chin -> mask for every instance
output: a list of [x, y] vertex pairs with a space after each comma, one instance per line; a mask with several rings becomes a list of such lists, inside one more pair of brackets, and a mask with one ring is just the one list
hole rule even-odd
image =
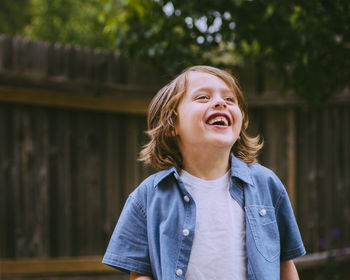
[[234, 145], [235, 141], [228, 140], [216, 139], [215, 140], [214, 139], [212, 143], [215, 147], [219, 148], [232, 150], [231, 149], [233, 145]]

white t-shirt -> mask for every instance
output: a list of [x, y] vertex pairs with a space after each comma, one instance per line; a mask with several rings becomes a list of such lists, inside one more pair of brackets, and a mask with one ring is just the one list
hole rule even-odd
[[193, 176], [182, 169], [180, 176], [186, 188], [193, 198], [196, 204], [196, 225], [193, 244], [188, 267], [185, 277], [186, 280], [200, 280], [205, 279], [216, 280], [238, 280], [247, 279], [247, 260], [245, 244], [245, 212], [229, 193], [230, 176], [230, 172], [215, 180], [204, 180]]

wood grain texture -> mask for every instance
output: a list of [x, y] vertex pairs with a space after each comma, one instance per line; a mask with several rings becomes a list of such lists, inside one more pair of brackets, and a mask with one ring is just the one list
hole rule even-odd
[[147, 111], [149, 101], [134, 99], [125, 99], [108, 96], [91, 96], [80, 94], [72, 94], [60, 92], [52, 92], [44, 90], [36, 89], [19, 88], [8, 86], [4, 86], [0, 85], [0, 102], [4, 102], [26, 104], [41, 106], [64, 108], [87, 109], [85, 110], [103, 111], [145, 115]]
[[118, 270], [112, 268], [101, 263], [103, 257], [99, 256], [87, 256], [89, 257], [69, 258], [43, 259], [27, 259], [11, 260], [1, 259], [0, 262], [1, 272], [1, 276], [28, 275], [26, 276], [35, 275], [53, 275], [57, 274], [61, 275], [68, 274], [100, 273], [101, 274], [108, 273], [121, 274]]

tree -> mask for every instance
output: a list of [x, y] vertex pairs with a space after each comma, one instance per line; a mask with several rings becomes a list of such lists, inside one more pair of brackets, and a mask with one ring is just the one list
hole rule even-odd
[[24, 35], [34, 39], [46, 40], [47, 41], [67, 43], [77, 44], [85, 46], [110, 48], [113, 47], [110, 43], [108, 39], [103, 33], [103, 24], [98, 21], [98, 16], [103, 6], [99, 0], [32, 0], [32, 19], [29, 25], [27, 25], [23, 33]]
[[98, 20], [98, 16], [103, 7], [101, 0], [18, 0], [14, 1], [8, 0], [1, 0], [0, 5], [0, 33], [4, 33], [10, 35], [19, 35], [28, 37], [34, 39], [56, 42], [77, 44], [85, 46], [109, 48], [115, 49], [115, 45], [111, 43], [103, 33], [104, 25]]
[[3, 33], [11, 35], [15, 35], [19, 33], [30, 20], [30, 0], [19, 0], [15, 1], [9, 0], [0, 0], [0, 33]]
[[188, 65], [207, 62], [232, 64], [232, 60], [217, 59], [223, 53], [230, 53], [236, 62], [254, 66], [258, 72], [264, 74], [264, 79], [277, 83], [282, 92], [292, 88], [296, 94], [314, 104], [321, 103], [332, 94], [350, 85], [350, 2], [346, 0], [311, 0], [289, 1], [265, 0], [205, 0], [197, 1], [175, 0], [170, 1], [156, 0], [104, 0], [104, 10], [99, 17], [105, 24], [105, 31], [118, 48], [132, 56], [148, 60], [161, 65], [166, 69], [173, 71]]

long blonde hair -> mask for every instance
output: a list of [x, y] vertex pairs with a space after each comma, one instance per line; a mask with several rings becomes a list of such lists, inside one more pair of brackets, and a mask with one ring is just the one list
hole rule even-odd
[[152, 165], [155, 169], [160, 170], [166, 169], [173, 166], [181, 170], [183, 163], [182, 156], [178, 147], [176, 137], [174, 137], [175, 128], [175, 124], [177, 120], [177, 108], [180, 101], [186, 92], [188, 85], [188, 77], [190, 72], [198, 72], [210, 74], [216, 76], [225, 82], [228, 87], [234, 92], [237, 98], [239, 107], [242, 113], [243, 118], [241, 131], [239, 137], [231, 149], [234, 155], [249, 164], [256, 163], [258, 152], [263, 146], [260, 136], [253, 137], [249, 137], [246, 132], [248, 125], [248, 114], [246, 101], [236, 79], [226, 71], [210, 66], [194, 66], [184, 70], [182, 73], [161, 89], [157, 93], [152, 100], [149, 107], [148, 116], [148, 128], [147, 133], [151, 140], [141, 149], [139, 160]]

